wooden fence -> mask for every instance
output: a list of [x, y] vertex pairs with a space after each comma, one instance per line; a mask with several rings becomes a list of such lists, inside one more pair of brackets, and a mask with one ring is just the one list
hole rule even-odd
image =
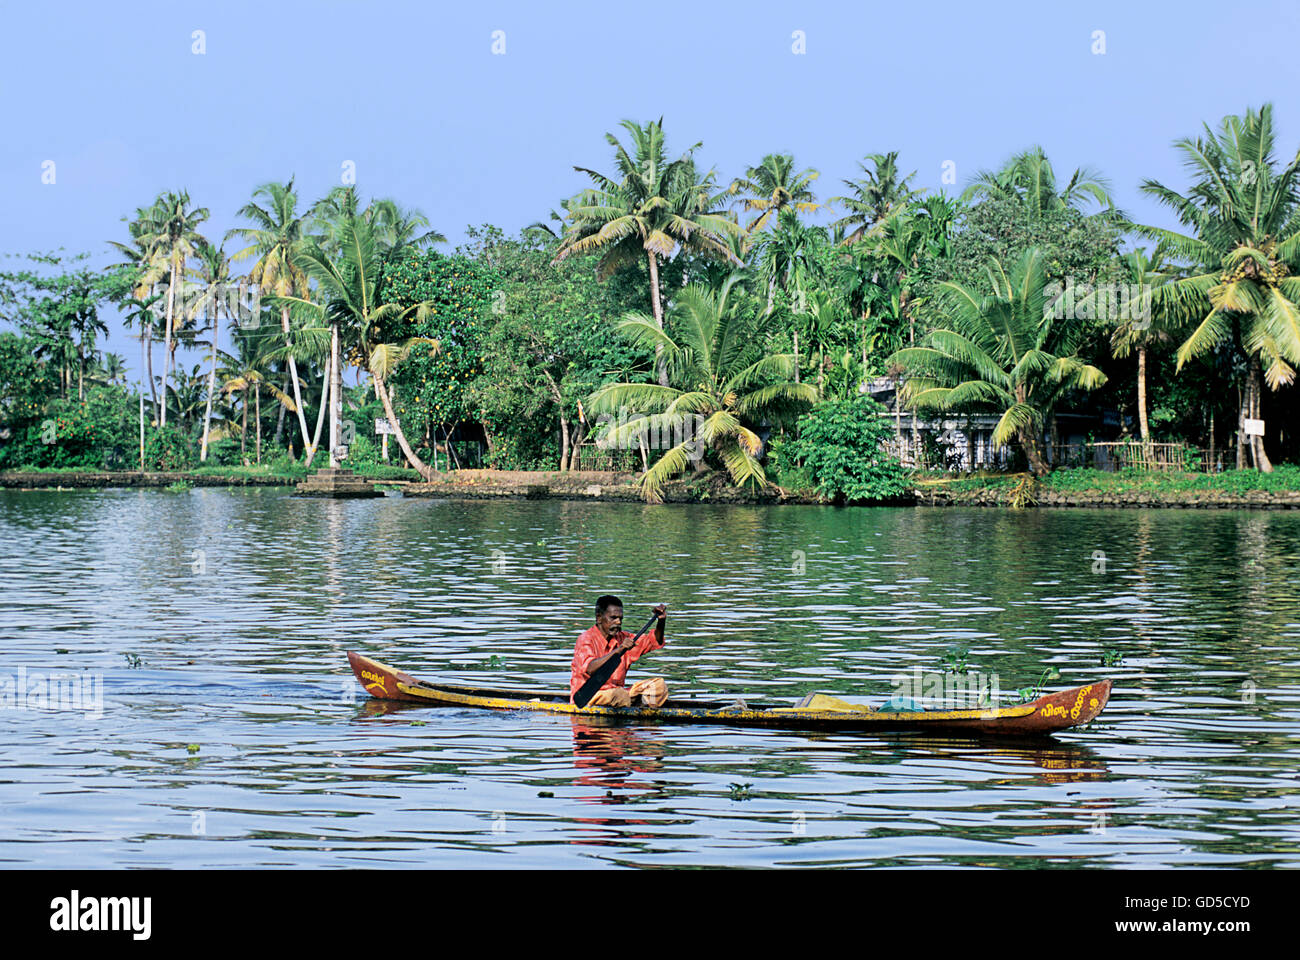
[[1125, 470], [1206, 472], [1212, 468], [1207, 451], [1181, 443], [1162, 443], [1134, 441], [1078, 444], [1060, 444], [1050, 447], [1049, 460], [1053, 467], [1088, 468], [1105, 471]]

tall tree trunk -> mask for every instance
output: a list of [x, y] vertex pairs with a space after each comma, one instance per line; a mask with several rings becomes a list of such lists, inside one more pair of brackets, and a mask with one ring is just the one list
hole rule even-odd
[[569, 462], [566, 469], [571, 472], [577, 470], [579, 466], [578, 455], [581, 444], [585, 437], [586, 433], [585, 425], [581, 420], [576, 426], [570, 449]]
[[167, 410], [166, 405], [167, 386], [172, 359], [172, 344], [173, 322], [175, 299], [175, 289], [177, 277], [177, 261], [173, 253], [168, 291], [165, 336], [165, 347], [164, 368], [162, 386], [162, 402], [160, 420], [160, 425], [165, 427]]
[[374, 373], [375, 389], [400, 448], [409, 463], [427, 481], [432, 479], [432, 469], [413, 452], [396, 417], [382, 377]]
[[309, 442], [305, 435], [303, 439], [305, 447], [305, 465], [310, 468], [318, 449], [326, 409], [329, 404], [332, 367], [332, 358], [327, 358], [322, 379], [321, 397], [318, 409], [318, 415], [314, 431]]
[[220, 308], [219, 303], [214, 309], [211, 366], [209, 377], [201, 450], [201, 462], [205, 462], [208, 450], [213, 399], [215, 388], [215, 377], [216, 373], [219, 332]]
[[1215, 443], [1215, 411], [1213, 405], [1208, 408], [1209, 420], [1209, 450], [1207, 468], [1207, 473], [1217, 472], [1214, 469], [1216, 456]]
[[[145, 440], [144, 419], [144, 394], [142, 385], [140, 393], [139, 414], [139, 437], [140, 469], [143, 474], [144, 471]], [[141, 339], [142, 351], [142, 370], [144, 369], [145, 363], [145, 342], [143, 335]]]
[[247, 421], [248, 404], [246, 395], [247, 391], [247, 384], [241, 394], [242, 408], [241, 439], [241, 461], [246, 453]]
[[288, 360], [289, 374], [292, 385], [294, 401], [299, 422], [300, 430], [305, 442], [307, 435], [307, 425], [301, 399], [300, 384], [295, 359], [291, 351], [289, 316], [289, 309], [287, 305], [282, 307], [281, 315], [282, 329], [286, 344], [289, 349]]
[[551, 395], [557, 406], [558, 417], [561, 426], [562, 446], [560, 461], [560, 472], [566, 471], [569, 459], [570, 441], [570, 433], [567, 419], [564, 412], [564, 402], [563, 395], [556, 381], [549, 371], [543, 368], [542, 372], [546, 379]]
[[[1262, 376], [1261, 365], [1257, 355], [1252, 361], [1250, 374], [1252, 383], [1252, 419], [1262, 419]], [[1256, 435], [1251, 438], [1256, 466], [1261, 472], [1268, 473], [1273, 472], [1273, 467], [1265, 449], [1264, 436]]]
[[256, 461], [259, 466], [261, 463], [261, 427], [262, 425], [260, 413], [260, 381], [255, 384], [255, 390], [256, 406], [255, 410], [256, 430]]
[[[279, 449], [282, 442], [286, 409], [285, 405], [282, 402], [278, 407], [277, 421], [275, 433], [273, 439], [273, 447]], [[282, 394], [287, 394], [289, 383], [287, 374], [281, 378], [280, 390]], [[304, 444], [306, 439], [304, 434]]]
[[336, 455], [339, 439], [341, 406], [338, 401], [341, 390], [341, 372], [339, 366], [339, 332], [337, 323], [331, 325], [331, 394], [329, 402], [329, 468], [337, 468], [339, 464]]
[[801, 382], [800, 377], [800, 353], [798, 332], [796, 329], [793, 333], [794, 371], [794, 381], [797, 385]]
[[[647, 255], [649, 267], [652, 302], [652, 308], [656, 324], [660, 330], [664, 330], [664, 320], [659, 285], [659, 274], [657, 256], [654, 252], [647, 251]], [[657, 374], [660, 385], [666, 387], [668, 383], [667, 373], [662, 344], [656, 344], [655, 350]]]
[[147, 323], [145, 336], [142, 347], [147, 378], [149, 383], [151, 400], [155, 411], [155, 421], [160, 416], [157, 392], [152, 371], [152, 343], [153, 327], [152, 323]]
[[1238, 406], [1238, 415], [1237, 430], [1234, 444], [1236, 469], [1244, 469], [1245, 454], [1244, 450], [1245, 446], [1245, 421], [1247, 414], [1247, 406], [1243, 388], [1239, 387]]
[[[1146, 367], [1147, 351], [1145, 346], [1139, 346], [1137, 351], [1138, 363], [1137, 397], [1140, 432], [1141, 439], [1145, 447], [1149, 446], [1150, 437], [1146, 395]], [[1148, 455], [1144, 448], [1144, 457]]]
[[1036, 477], [1041, 478], [1048, 474], [1049, 468], [1043, 456], [1041, 437], [1031, 427], [1027, 429], [1021, 429], [1018, 433], [1018, 439], [1027, 457], [1031, 473]]
[[902, 397], [901, 394], [901, 374], [895, 374], [895, 394], [894, 403], [895, 423], [896, 445], [896, 454], [900, 462], [902, 462], [903, 454], [901, 424]]

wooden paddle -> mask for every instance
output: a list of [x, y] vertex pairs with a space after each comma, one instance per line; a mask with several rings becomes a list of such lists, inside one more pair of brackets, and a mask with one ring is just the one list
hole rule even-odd
[[[590, 676], [588, 680], [579, 689], [574, 696], [574, 703], [579, 709], [584, 708], [588, 703], [605, 684], [617, 669], [627, 651], [626, 650], [610, 656], [602, 666]], [[633, 644], [649, 631], [657, 622], [659, 618], [655, 612], [644, 626], [633, 638]]]

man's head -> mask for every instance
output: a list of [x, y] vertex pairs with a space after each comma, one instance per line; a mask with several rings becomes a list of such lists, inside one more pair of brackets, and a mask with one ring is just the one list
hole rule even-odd
[[596, 625], [606, 637], [613, 637], [620, 631], [623, 617], [623, 604], [619, 598], [611, 595], [600, 596], [596, 603]]

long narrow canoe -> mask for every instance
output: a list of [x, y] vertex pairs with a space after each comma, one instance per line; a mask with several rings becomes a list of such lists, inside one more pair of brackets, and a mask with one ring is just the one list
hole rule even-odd
[[347, 658], [359, 682], [373, 698], [436, 705], [539, 712], [648, 721], [851, 731], [903, 730], [949, 734], [1042, 735], [1088, 723], [1100, 714], [1110, 697], [1110, 679], [1046, 695], [1027, 703], [987, 709], [911, 712], [822, 710], [793, 707], [743, 708], [732, 703], [673, 696], [661, 707], [588, 707], [578, 710], [565, 694], [539, 690], [497, 689], [421, 681], [399, 670], [350, 651]]

